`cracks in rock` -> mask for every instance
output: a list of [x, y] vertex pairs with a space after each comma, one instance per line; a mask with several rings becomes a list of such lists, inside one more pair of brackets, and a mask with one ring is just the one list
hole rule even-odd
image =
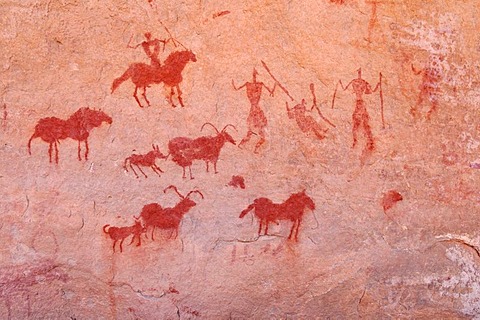
[[231, 243], [252, 243], [256, 242], [261, 238], [265, 237], [269, 237], [286, 238], [286, 237], [280, 235], [274, 234], [271, 234], [267, 235], [259, 235], [252, 239], [236, 239], [238, 238], [232, 239], [217, 239], [213, 248], [214, 251], [217, 248], [218, 244], [222, 242]]
[[365, 287], [358, 301], [357, 306], [357, 315], [360, 316], [360, 306], [364, 297], [366, 292], [366, 288]]
[[29, 196], [25, 194], [26, 202], [26, 207], [23, 212], [22, 215], [22, 217], [24, 217], [29, 208], [30, 204], [30, 202], [28, 197]]
[[[436, 242], [452, 242], [462, 244], [474, 250], [476, 254], [477, 257], [480, 258], [480, 249], [476, 246], [472, 244], [467, 241], [460, 238], [456, 238], [452, 237], [453, 238], [441, 239]], [[429, 249], [431, 247], [430, 245]], [[438, 236], [437, 239], [439, 238]]]
[[148, 300], [158, 300], [166, 296], [166, 294], [164, 291], [163, 293], [159, 295], [149, 294], [144, 293], [143, 291], [139, 289], [135, 289], [133, 286], [126, 282], [116, 283], [113, 282], [109, 284], [114, 287], [126, 287], [130, 288], [133, 292], [144, 298]]

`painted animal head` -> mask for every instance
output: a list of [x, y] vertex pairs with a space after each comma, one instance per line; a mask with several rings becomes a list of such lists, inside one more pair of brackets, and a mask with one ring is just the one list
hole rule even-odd
[[159, 149], [158, 145], [156, 145], [152, 144], [153, 151], [153, 155], [157, 158], [162, 159], [167, 159], [168, 156], [164, 155]]
[[315, 208], [315, 204], [311, 198], [306, 194], [306, 190], [305, 189], [300, 192], [293, 195], [292, 194], [292, 199], [296, 199], [295, 200], [296, 205], [305, 208], [305, 207], [313, 211], [316, 207]]
[[140, 234], [146, 232], [146, 227], [145, 227], [141, 224], [140, 220], [134, 217], [135, 220], [134, 229], [133, 228], [134, 232], [132, 233], [136, 234]]
[[109, 123], [107, 124], [112, 124], [112, 118], [100, 110], [91, 109], [87, 107], [81, 108], [72, 115], [71, 118], [74, 118], [78, 121], [80, 121], [84, 124], [90, 127], [98, 127], [104, 122]]

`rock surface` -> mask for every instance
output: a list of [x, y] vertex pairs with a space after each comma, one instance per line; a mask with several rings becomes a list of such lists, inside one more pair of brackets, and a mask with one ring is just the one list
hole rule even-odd
[[480, 319], [480, 238], [478, 216], [480, 205], [480, 150], [478, 5], [476, 0], [452, 1], [382, 0], [258, 1], [184, 1], [135, 0], [75, 1], [13, 0], [0, 3], [0, 188], [2, 195], [0, 202], [0, 319]]

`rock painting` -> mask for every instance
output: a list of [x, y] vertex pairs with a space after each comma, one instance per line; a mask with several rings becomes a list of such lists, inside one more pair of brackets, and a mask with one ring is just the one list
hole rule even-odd
[[55, 151], [54, 157], [55, 163], [59, 163], [58, 147], [59, 141], [69, 138], [78, 141], [78, 160], [82, 161], [81, 152], [81, 142], [85, 142], [85, 150], [84, 159], [88, 160], [89, 147], [88, 144], [88, 138], [91, 130], [102, 125], [103, 121], [109, 124], [112, 124], [112, 118], [102, 111], [92, 109], [85, 107], [78, 110], [66, 120], [55, 117], [49, 117], [40, 119], [35, 127], [33, 135], [30, 138], [28, 142], [28, 151], [31, 156], [31, 143], [33, 139], [40, 138], [49, 144], [48, 154], [50, 162], [52, 162], [52, 151]]
[[292, 221], [292, 225], [288, 239], [294, 238], [298, 242], [298, 236], [299, 228], [303, 218], [306, 209], [315, 210], [315, 205], [312, 199], [307, 195], [305, 189], [303, 191], [293, 194], [286, 200], [281, 203], [275, 203], [268, 198], [261, 197], [254, 200], [254, 202], [241, 212], [239, 217], [242, 218], [253, 210], [255, 215], [259, 221], [258, 235], [261, 235], [262, 227], [265, 226], [264, 235], [268, 235], [269, 224], [274, 223], [278, 224], [278, 220], [288, 220]]
[[178, 235], [178, 230], [183, 216], [190, 211], [190, 209], [196, 206], [196, 202], [189, 197], [194, 193], [199, 194], [203, 200], [204, 198], [203, 194], [198, 190], [192, 190], [185, 196], [182, 195], [175, 186], [171, 185], [164, 189], [164, 193], [168, 190], [172, 190], [179, 196], [180, 200], [174, 207], [169, 207], [165, 208], [157, 203], [148, 204], [144, 206], [138, 218], [143, 220], [146, 229], [152, 228], [151, 238], [154, 240], [154, 234], [155, 228], [166, 230], [170, 230], [171, 232], [170, 239], [175, 234], [175, 239]]
[[140, 172], [147, 178], [148, 177], [145, 173], [141, 168], [141, 166], [146, 167], [150, 167], [158, 176], [162, 176], [160, 174], [165, 172], [155, 163], [155, 159], [166, 159], [169, 157], [162, 153], [159, 149], [158, 145], [152, 145], [153, 150], [150, 151], [146, 154], [133, 154], [125, 159], [123, 167], [128, 173], [128, 165], [134, 173], [137, 178], [139, 177], [133, 166], [134, 164]]
[[[190, 50], [176, 51], [171, 53], [166, 59], [163, 65], [159, 63], [157, 48], [152, 52], [149, 51], [150, 42], [144, 42], [147, 44], [144, 47], [152, 61], [150, 65], [143, 63], [132, 63], [129, 67], [122, 75], [114, 80], [111, 89], [112, 94], [121, 84], [129, 79], [134, 83], [135, 89], [133, 95], [138, 105], [143, 107], [137, 95], [138, 89], [141, 88], [143, 97], [148, 106], [150, 106], [150, 102], [146, 96], [146, 88], [153, 84], [164, 83], [166, 86], [172, 88], [168, 97], [171, 106], [176, 107], [173, 101], [173, 97], [176, 89], [176, 96], [180, 105], [184, 107], [182, 96], [182, 92], [179, 86], [183, 79], [182, 72], [189, 61], [196, 62], [197, 60], [195, 54]], [[154, 45], [159, 47], [159, 40]]]
[[375, 149], [375, 143], [370, 124], [370, 117], [366, 107], [365, 101], [363, 99], [363, 94], [371, 94], [379, 90], [380, 96], [380, 103], [382, 122], [383, 128], [385, 125], [383, 111], [383, 94], [381, 85], [382, 83], [382, 75], [380, 72], [380, 79], [374, 89], [372, 89], [371, 85], [362, 78], [362, 73], [361, 69], [357, 69], [358, 77], [350, 81], [345, 87], [340, 79], [339, 81], [332, 100], [332, 108], [334, 107], [335, 99], [337, 93], [338, 85], [345, 91], [351, 86], [356, 97], [355, 108], [352, 117], [352, 129], [353, 141], [352, 148], [356, 147], [358, 140], [358, 133], [362, 130], [366, 141], [361, 157], [362, 165]]
[[135, 225], [124, 227], [112, 227], [108, 224], [103, 227], [103, 232], [109, 235], [114, 242], [112, 248], [115, 253], [115, 244], [119, 241], [120, 252], [123, 252], [123, 248], [122, 245], [125, 239], [131, 235], [132, 235], [132, 239], [130, 245], [134, 242], [135, 238], [138, 238], [137, 246], [141, 246], [141, 235], [145, 230], [140, 221], [135, 221]]
[[306, 102], [304, 98], [300, 103], [290, 108], [287, 101], [286, 106], [288, 117], [295, 120], [299, 129], [303, 132], [308, 135], [312, 135], [319, 140], [323, 140], [326, 136], [328, 129], [319, 125], [312, 116], [306, 114], [306, 112], [310, 112], [314, 109], [316, 109], [321, 119], [331, 126], [335, 128], [335, 125], [323, 115], [319, 108], [317, 104], [316, 97], [314, 90], [314, 85], [313, 83], [309, 85], [313, 96], [313, 100], [311, 108], [307, 110]]
[[217, 163], [221, 150], [226, 142], [228, 142], [234, 145], [236, 144], [232, 136], [225, 131], [229, 127], [236, 128], [230, 124], [226, 125], [220, 132], [212, 123], [206, 123], [202, 126], [201, 131], [207, 125], [213, 127], [217, 134], [216, 136], [202, 136], [194, 139], [185, 137], [177, 137], [169, 141], [168, 146], [170, 156], [171, 155], [174, 162], [183, 168], [183, 178], [186, 178], [185, 167], [189, 168], [190, 179], [193, 179], [191, 168], [191, 166], [194, 160], [201, 160], [205, 161], [207, 173], [209, 170], [209, 163], [213, 163], [214, 172], [218, 174], [217, 167]]

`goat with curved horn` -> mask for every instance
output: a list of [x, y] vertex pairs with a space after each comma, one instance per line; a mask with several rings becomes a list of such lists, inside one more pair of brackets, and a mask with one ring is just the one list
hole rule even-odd
[[185, 199], [185, 197], [181, 194], [180, 193], [177, 188], [176, 186], [172, 185], [169, 186], [162, 191], [164, 192], [165, 194], [167, 190], [172, 189], [174, 190], [181, 199]]
[[193, 190], [191, 191], [187, 194], [185, 198], [187, 198], [193, 193], [197, 193], [202, 197], [200, 198], [204, 199], [204, 197], [202, 193], [198, 190]]
[[238, 131], [235, 126], [231, 124], [227, 124], [222, 130], [223, 133], [226, 129], [226, 128], [231, 127], [236, 131]]

